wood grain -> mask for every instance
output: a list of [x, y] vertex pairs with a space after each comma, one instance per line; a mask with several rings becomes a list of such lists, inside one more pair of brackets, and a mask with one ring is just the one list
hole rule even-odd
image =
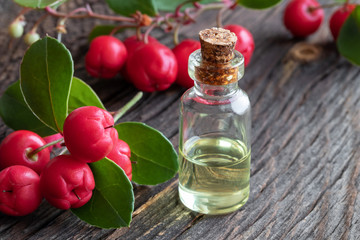
[[[0, 214], [0, 239], [360, 239], [360, 177], [360, 69], [352, 65], [338, 55], [325, 21], [320, 31], [307, 39], [293, 39], [282, 25], [282, 12], [286, 2], [271, 9], [263, 11], [239, 9], [223, 16], [224, 24], [233, 23], [240, 24], [248, 28], [254, 36], [256, 48], [251, 62], [240, 85], [249, 95], [253, 110], [251, 182], [251, 194], [248, 203], [238, 211], [224, 216], [207, 216], [187, 210], [178, 200], [177, 177], [159, 186], [134, 186], [135, 196], [135, 210], [130, 228], [112, 229], [101, 229], [90, 226], [76, 218], [70, 211], [57, 210], [44, 201], [38, 210], [26, 217], [16, 218]], [[88, 76], [84, 68], [84, 56], [88, 46], [86, 37], [91, 26], [100, 21], [71, 21], [73, 27], [63, 39], [73, 55], [75, 66], [75, 75], [88, 82], [95, 90], [110, 110], [119, 109], [138, 91], [122, 79], [99, 81]], [[141, 121], [159, 129], [178, 147], [178, 111], [179, 99], [185, 89], [175, 85], [167, 91], [147, 94], [131, 111], [124, 116], [123, 121]], [[19, 78], [18, 70], [21, 58], [26, 48], [20, 40], [10, 41], [5, 28], [20, 9], [9, 0], [0, 5], [0, 42], [0, 94], [4, 92], [7, 86]], [[303, 41], [312, 44], [322, 50], [318, 59], [304, 64], [288, 57], [295, 44]], [[215, 25], [215, 12], [210, 11], [203, 14], [194, 25], [183, 27], [180, 38], [196, 38], [198, 31]], [[169, 46], [173, 46], [169, 35], [156, 31], [155, 36]], [[89, 1], [98, 12], [109, 12], [103, 3]], [[0, 121], [0, 140], [12, 131]], [[69, 1], [67, 8], [83, 5], [84, 0]], [[49, 19], [41, 32], [52, 28], [55, 20]], [[133, 32], [125, 32], [121, 37], [129, 36]], [[28, 18], [35, 19], [39, 15], [35, 13]], [[327, 10], [327, 17], [332, 10]]]

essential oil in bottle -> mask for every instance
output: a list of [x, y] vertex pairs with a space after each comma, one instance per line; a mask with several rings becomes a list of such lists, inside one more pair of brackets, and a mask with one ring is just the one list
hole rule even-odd
[[251, 118], [249, 99], [245, 92], [238, 87], [238, 80], [242, 77], [244, 70], [244, 60], [242, 55], [234, 50], [236, 35], [227, 30], [219, 28], [213, 28], [200, 31], [201, 49], [191, 54], [189, 60], [189, 74], [194, 80], [194, 87], [185, 92], [181, 100], [179, 155], [179, 193], [180, 199], [185, 206], [197, 212], [208, 214], [222, 214], [235, 211], [245, 204], [249, 197], [250, 163], [251, 155], [250, 140]]

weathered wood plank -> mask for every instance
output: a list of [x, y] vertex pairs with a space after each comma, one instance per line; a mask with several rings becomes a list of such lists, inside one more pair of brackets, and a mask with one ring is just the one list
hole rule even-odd
[[[348, 63], [337, 54], [326, 25], [322, 26], [321, 30], [307, 40], [293, 39], [283, 26], [280, 18], [285, 3], [265, 11], [257, 11], [242, 9], [224, 15], [223, 22], [241, 24], [250, 29], [254, 36], [256, 47], [253, 58], [240, 85], [249, 95], [253, 108], [253, 128], [251, 182], [251, 194], [248, 203], [239, 211], [223, 216], [207, 216], [189, 211], [178, 201], [177, 178], [158, 186], [135, 186], [135, 211], [130, 228], [102, 230], [83, 223], [68, 211], [57, 210], [44, 202], [36, 212], [26, 217], [14, 218], [0, 214], [0, 239], [39, 239], [64, 238], [87, 239], [282, 239], [358, 239], [360, 234], [359, 176], [360, 138], [360, 70]], [[88, 76], [84, 68], [84, 54], [87, 48], [86, 29], [93, 25], [93, 21], [72, 22], [76, 29], [63, 38], [75, 60], [75, 75], [87, 81], [95, 90], [111, 111], [124, 105], [137, 91], [132, 85], [119, 79], [99, 81]], [[158, 129], [170, 138], [176, 148], [178, 144], [178, 109], [179, 99], [184, 90], [176, 85], [164, 92], [147, 94], [121, 121], [142, 121]], [[25, 46], [19, 41], [14, 41], [11, 48], [7, 48], [9, 40], [4, 29], [0, 30], [1, 49], [0, 66], [0, 94], [8, 85], [19, 77], [18, 68]], [[302, 41], [314, 44], [321, 49], [320, 58], [308, 63], [301, 63], [288, 57], [295, 43]], [[203, 28], [215, 25], [215, 12], [207, 12], [199, 19], [197, 24], [183, 27], [180, 38], [196, 38], [197, 32]], [[10, 22], [9, 14], [18, 8], [8, 1], [0, 6], [0, 22], [6, 25]], [[102, 12], [108, 11], [101, 2], [90, 1], [96, 10]], [[171, 46], [171, 39], [160, 32], [155, 32], [161, 41]], [[0, 136], [1, 140], [10, 130], [0, 121]], [[83, 5], [83, 0], [69, 2], [69, 8]], [[50, 18], [46, 30], [54, 22]]]

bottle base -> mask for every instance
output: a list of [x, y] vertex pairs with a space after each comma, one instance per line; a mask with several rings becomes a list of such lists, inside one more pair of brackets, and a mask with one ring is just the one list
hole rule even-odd
[[185, 188], [179, 183], [179, 196], [182, 203], [188, 208], [193, 211], [205, 214], [213, 215], [217, 215], [230, 213], [235, 211], [242, 207], [247, 201], [249, 197], [249, 186], [237, 192], [229, 193], [206, 193], [193, 191]]

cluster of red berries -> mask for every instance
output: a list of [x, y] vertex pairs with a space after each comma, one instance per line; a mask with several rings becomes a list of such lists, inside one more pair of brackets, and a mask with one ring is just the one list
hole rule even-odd
[[[287, 5], [284, 12], [284, 17], [283, 19], [285, 27], [296, 37], [306, 37], [315, 32], [319, 29], [324, 18], [324, 11], [320, 5], [317, 0], [291, 0]], [[331, 16], [329, 22], [329, 27], [333, 37], [335, 41], [339, 34], [341, 28], [344, 23], [353, 10], [355, 9], [356, 5], [352, 4], [345, 3], [334, 12]]]
[[[120, 72], [138, 89], [146, 92], [161, 91], [167, 89], [175, 82], [184, 87], [189, 88], [194, 85], [193, 81], [188, 74], [188, 59], [190, 54], [194, 51], [200, 48], [200, 42], [192, 39], [187, 39], [183, 41], [171, 50], [166, 46], [158, 42], [155, 38], [148, 36], [147, 42], [138, 39], [136, 35], [128, 38], [123, 42], [112, 36], [99, 36], [92, 41], [88, 52], [85, 59], [85, 65], [89, 74], [95, 77], [106, 78], [112, 78]], [[255, 46], [253, 38], [250, 32], [244, 27], [237, 25], [228, 25], [223, 27], [237, 34], [238, 40], [235, 48], [244, 55], [245, 61], [245, 66], [249, 64]]]
[[[130, 181], [132, 176], [132, 170], [130, 158], [131, 152], [127, 143], [119, 139], [111, 114], [104, 110], [93, 106], [86, 106], [77, 109], [70, 113], [64, 122], [63, 134], [52, 135], [45, 140], [36, 133], [25, 130], [19, 130], [12, 133], [5, 138], [0, 145], [0, 211], [8, 215], [19, 216], [26, 215], [36, 210], [44, 197], [49, 203], [58, 208], [62, 209], [77, 208], [82, 206], [90, 200], [95, 184], [94, 177], [90, 168], [87, 163], [98, 161], [106, 157], [112, 160], [123, 169]], [[64, 136], [64, 143], [70, 154], [57, 156], [50, 160], [50, 149], [45, 146], [47, 141], [56, 140]], [[35, 149], [41, 149], [38, 153]]]

